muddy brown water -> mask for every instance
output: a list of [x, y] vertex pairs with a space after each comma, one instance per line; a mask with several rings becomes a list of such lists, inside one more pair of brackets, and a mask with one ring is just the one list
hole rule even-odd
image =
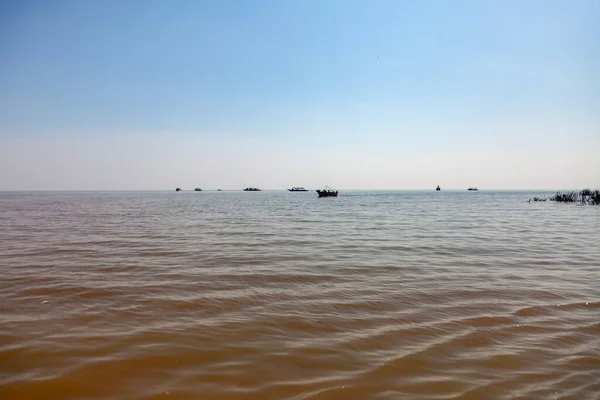
[[550, 195], [543, 192], [392, 191], [388, 192], [341, 191], [338, 198], [319, 199], [314, 192], [170, 192], [0, 192], [0, 400], [124, 399], [128, 400], [239, 399], [600, 399], [600, 207], [527, 202], [528, 197]]

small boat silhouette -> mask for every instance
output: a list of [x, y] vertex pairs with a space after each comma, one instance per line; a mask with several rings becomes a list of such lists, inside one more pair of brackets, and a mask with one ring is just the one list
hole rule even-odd
[[319, 197], [337, 197], [338, 195], [338, 190], [334, 191], [330, 188], [327, 186], [326, 185], [324, 190], [316, 190], [316, 193], [317, 191]]

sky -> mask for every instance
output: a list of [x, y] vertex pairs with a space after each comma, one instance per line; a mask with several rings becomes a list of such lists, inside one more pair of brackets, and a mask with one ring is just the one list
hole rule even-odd
[[0, 190], [131, 190], [187, 188], [237, 189], [249, 186], [270, 189], [303, 186], [315, 189], [327, 185], [341, 189], [463, 189], [474, 186], [483, 189], [572, 189], [600, 187], [600, 0], [458, 0], [454, 1], [342, 0], [176, 0], [30, 1], [0, 0]]

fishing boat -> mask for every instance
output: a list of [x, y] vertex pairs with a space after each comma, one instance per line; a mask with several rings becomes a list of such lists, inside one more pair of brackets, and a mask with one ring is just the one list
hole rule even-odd
[[287, 189], [288, 191], [293, 192], [305, 192], [309, 191], [303, 187], [292, 187], [291, 189]]
[[473, 188], [469, 188], [466, 190], [471, 191], [478, 191], [478, 188], [475, 188], [471, 187]]
[[249, 187], [242, 190], [245, 191], [261, 191], [261, 189], [257, 188], [253, 188]]
[[176, 188], [177, 193], [178, 192], [183, 190], [180, 188]]
[[202, 191], [202, 189], [200, 188], [195, 188], [194, 191]]
[[436, 187], [436, 191], [440, 191], [441, 189], [439, 185]]
[[324, 190], [316, 190], [316, 193], [317, 191], [319, 197], [337, 197], [338, 195], [338, 190], [334, 191], [330, 188], [326, 186]]

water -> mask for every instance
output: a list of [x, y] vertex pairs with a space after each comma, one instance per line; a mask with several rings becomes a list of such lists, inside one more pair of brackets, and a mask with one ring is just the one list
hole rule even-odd
[[262, 192], [142, 192], [0, 193], [0, 399], [56, 399], [172, 399], [600, 399], [600, 207], [527, 202], [528, 197], [550, 195], [542, 192], [428, 191], [374, 192], [342, 191], [339, 198], [318, 199], [316, 193]]

